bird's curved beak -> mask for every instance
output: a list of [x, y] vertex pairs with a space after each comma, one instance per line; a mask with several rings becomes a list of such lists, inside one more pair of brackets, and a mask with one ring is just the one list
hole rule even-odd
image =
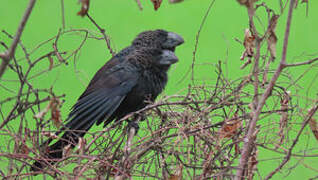
[[169, 50], [163, 50], [163, 52], [160, 56], [159, 64], [162, 65], [170, 65], [175, 63], [178, 62], [178, 58], [175, 56], [174, 52], [173, 52]]
[[163, 46], [164, 49], [168, 49], [172, 51], [174, 51], [176, 46], [178, 46], [184, 43], [184, 39], [179, 35], [175, 33], [171, 32], [168, 32], [167, 38], [165, 42], [164, 42], [162, 46]]

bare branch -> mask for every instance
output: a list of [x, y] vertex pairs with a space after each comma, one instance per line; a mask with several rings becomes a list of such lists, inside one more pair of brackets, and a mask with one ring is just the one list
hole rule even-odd
[[259, 116], [263, 107], [264, 106], [267, 99], [270, 95], [275, 84], [282, 71], [285, 66], [286, 62], [287, 49], [289, 36], [291, 22], [294, 6], [295, 0], [291, 0], [290, 3], [287, 21], [285, 35], [283, 47], [282, 57], [280, 63], [280, 64], [270, 82], [262, 96], [257, 106], [257, 108], [253, 113], [253, 117], [250, 123], [250, 125], [247, 133], [244, 139], [244, 144], [242, 153], [235, 178], [235, 180], [239, 180], [243, 178], [244, 171], [245, 171], [248, 159], [250, 155], [251, 149], [252, 146], [254, 142], [252, 140], [253, 135], [256, 129], [256, 124], [259, 118]]
[[7, 66], [14, 55], [15, 51], [25, 26], [35, 4], [36, 0], [30, 0], [27, 8], [23, 16], [17, 31], [12, 43], [9, 49], [4, 53], [0, 54], [0, 58], [2, 58], [2, 63], [0, 67], [0, 79], [5, 71]]
[[308, 65], [313, 63], [317, 61], [318, 59], [318, 58], [315, 58], [307, 61], [296, 63], [289, 64], [285, 64], [286, 67], [292, 67], [304, 65]]

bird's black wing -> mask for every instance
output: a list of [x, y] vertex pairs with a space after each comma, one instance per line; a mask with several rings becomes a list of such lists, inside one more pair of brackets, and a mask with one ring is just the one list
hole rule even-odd
[[71, 112], [68, 118], [69, 121], [66, 125], [66, 127], [72, 130], [86, 130], [90, 128], [95, 122], [104, 120], [111, 116], [121, 103], [126, 96], [136, 84], [138, 80], [139, 75], [136, 69], [127, 63], [127, 61], [111, 65], [107, 64], [98, 71], [85, 91], [73, 107]]

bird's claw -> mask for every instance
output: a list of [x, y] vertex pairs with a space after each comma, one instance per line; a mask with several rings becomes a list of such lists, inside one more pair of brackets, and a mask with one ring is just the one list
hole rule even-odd
[[129, 131], [131, 128], [135, 128], [135, 134], [137, 134], [139, 129], [139, 126], [137, 122], [133, 121], [128, 121], [128, 127]]

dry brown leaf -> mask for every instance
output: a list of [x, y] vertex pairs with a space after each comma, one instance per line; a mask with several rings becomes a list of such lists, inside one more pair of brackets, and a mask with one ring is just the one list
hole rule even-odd
[[308, 3], [308, 0], [302, 0], [301, 4], [302, 3]]
[[230, 123], [225, 123], [219, 132], [219, 136], [221, 139], [226, 138], [230, 138], [236, 134], [237, 132], [237, 128], [238, 130], [240, 126], [241, 128], [241, 122], [228, 122]]
[[69, 144], [63, 148], [63, 157], [65, 157], [69, 156], [72, 150], [72, 148], [71, 144]]
[[249, 29], [246, 29], [245, 31], [245, 35], [243, 44], [245, 48], [245, 49], [240, 59], [243, 60], [244, 60], [246, 56], [248, 57], [247, 61], [240, 67], [240, 69], [244, 69], [246, 66], [252, 62], [251, 58], [252, 58], [254, 54], [255, 42], [254, 43], [255, 39], [255, 36], [251, 35], [251, 33]]
[[237, 155], [241, 154], [241, 151], [238, 144], [236, 142], [234, 148], [235, 146], [235, 155]]
[[276, 53], [276, 46], [278, 38], [277, 37], [274, 32], [271, 32], [268, 38], [267, 37], [268, 49], [271, 55], [271, 59], [273, 60], [276, 59], [277, 54]]
[[34, 118], [39, 118], [39, 119], [44, 117], [51, 108], [51, 118], [53, 121], [54, 125], [58, 128], [59, 128], [62, 122], [61, 118], [60, 109], [59, 111], [60, 101], [56, 97], [52, 97], [50, 100], [50, 102], [46, 107], [45, 109], [38, 113], [39, 114], [34, 115]]
[[249, 29], [246, 29], [245, 32], [245, 36], [243, 45], [244, 45], [246, 52], [246, 53], [248, 57], [252, 57], [254, 54], [255, 42], [254, 44], [255, 36], [252, 35]]
[[80, 154], [83, 154], [85, 150], [86, 142], [86, 140], [85, 139], [81, 137], [80, 139], [79, 137], [78, 150], [76, 152]]
[[156, 11], [160, 6], [162, 2], [162, 0], [151, 0], [152, 4], [153, 2], [154, 8]]
[[30, 151], [30, 150], [26, 144], [26, 140], [24, 139], [22, 140], [17, 138], [16, 140], [15, 138], [16, 143], [15, 141], [14, 152], [16, 152], [22, 154], [28, 155]]
[[51, 117], [55, 126], [58, 128], [59, 128], [62, 123], [60, 111], [59, 109], [60, 103], [59, 99], [55, 98], [57, 97], [52, 97], [54, 98], [51, 98], [50, 105], [51, 103]]
[[225, 120], [225, 121], [220, 130], [218, 133], [219, 133], [219, 139], [227, 138], [231, 138], [236, 134], [238, 129], [241, 127], [242, 123], [240, 119], [239, 120], [238, 116], [236, 112], [232, 119], [228, 120]]
[[280, 138], [279, 143], [280, 146], [282, 144], [285, 137], [285, 133], [284, 132], [287, 126], [288, 118], [288, 111], [287, 113], [289, 102], [291, 97], [290, 96], [290, 91], [288, 91], [282, 96], [284, 96], [281, 100], [281, 112], [278, 114], [281, 114], [280, 121], [280, 125], [278, 134]]
[[89, 5], [90, 1], [88, 0], [80, 0], [79, 2], [83, 3], [82, 4], [81, 9], [77, 14], [83, 17], [84, 16], [88, 13], [89, 7]]
[[18, 153], [25, 154], [25, 155], [29, 154], [30, 150], [27, 145], [26, 146], [23, 142], [18, 148]]
[[277, 37], [275, 33], [276, 25], [277, 25], [277, 21], [279, 17], [278, 15], [273, 15], [271, 19], [269, 24], [268, 33], [269, 35], [267, 39], [268, 49], [271, 55], [271, 60], [274, 60], [276, 57], [276, 46], [278, 38]]

